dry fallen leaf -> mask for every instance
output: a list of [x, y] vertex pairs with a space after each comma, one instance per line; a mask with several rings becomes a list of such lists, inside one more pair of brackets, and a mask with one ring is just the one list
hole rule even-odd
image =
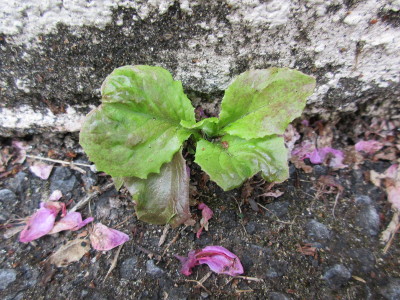
[[79, 261], [82, 257], [86, 253], [90, 250], [90, 243], [88, 239], [78, 239], [73, 240], [62, 246], [50, 257], [49, 262], [59, 267], [64, 267], [68, 265], [73, 262]]

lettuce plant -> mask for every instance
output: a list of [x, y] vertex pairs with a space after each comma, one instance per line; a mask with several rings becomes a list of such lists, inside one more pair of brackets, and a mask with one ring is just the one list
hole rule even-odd
[[105, 172], [112, 176], [118, 187], [125, 185], [131, 194], [136, 204], [136, 213], [139, 219], [156, 224], [169, 223], [174, 226], [191, 221], [189, 207], [189, 174], [182, 152], [183, 143], [192, 136], [196, 142], [195, 162], [225, 191], [238, 187], [247, 179], [260, 172], [262, 177], [269, 182], [282, 182], [288, 178], [287, 152], [282, 135], [290, 122], [301, 114], [308, 96], [312, 94], [315, 86], [315, 79], [298, 71], [285, 68], [275, 68], [247, 71], [238, 76], [227, 89], [223, 98], [219, 118], [207, 118], [196, 122], [193, 106], [183, 91], [181, 82], [174, 80], [168, 71], [160, 67], [140, 65], [122, 67], [113, 71], [106, 79], [101, 87], [102, 104], [88, 114], [80, 132], [80, 142], [89, 157], [96, 165], [97, 169]]

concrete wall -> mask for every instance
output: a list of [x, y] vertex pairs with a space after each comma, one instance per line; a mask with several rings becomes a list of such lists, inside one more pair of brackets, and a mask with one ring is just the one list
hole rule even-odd
[[330, 117], [335, 117], [351, 112], [399, 117], [400, 41], [400, 1], [380, 0], [215, 0], [192, 1], [152, 0], [147, 1], [101, 0], [46, 0], [0, 1], [0, 135], [7, 135], [45, 130], [75, 131], [79, 129], [82, 118], [91, 108], [99, 104], [99, 87], [106, 76], [116, 67], [128, 64], [146, 64], [163, 66], [172, 72], [175, 78], [181, 80], [196, 104], [200, 103], [214, 110], [223, 92], [234, 76], [250, 68], [264, 68], [272, 66], [285, 66], [295, 68], [316, 77], [318, 82], [315, 94], [308, 100], [307, 113]]

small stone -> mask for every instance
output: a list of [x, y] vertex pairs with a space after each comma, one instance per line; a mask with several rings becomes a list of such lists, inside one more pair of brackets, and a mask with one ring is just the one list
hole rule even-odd
[[168, 291], [168, 299], [181, 300], [187, 300], [189, 295], [189, 293], [185, 288], [181, 287], [179, 288], [173, 288], [172, 290]]
[[396, 300], [400, 299], [400, 279], [398, 278], [393, 278], [389, 280], [389, 283], [382, 288], [380, 290], [381, 294], [388, 300]]
[[77, 185], [77, 179], [70, 169], [65, 167], [55, 167], [53, 173], [50, 178], [50, 189], [52, 193], [55, 190], [59, 190], [61, 191], [63, 195], [69, 196], [73, 192]]
[[355, 221], [356, 226], [357, 226], [361, 228], [363, 233], [369, 235], [374, 236], [378, 234], [379, 233], [379, 229], [380, 221], [379, 216], [375, 207], [371, 205], [367, 205], [362, 207], [356, 216]]
[[357, 269], [360, 270], [365, 273], [368, 273], [372, 271], [374, 267], [376, 262], [375, 257], [372, 252], [371, 253], [368, 249], [362, 248], [360, 249], [356, 249], [350, 252], [350, 255], [354, 261], [357, 265]]
[[313, 175], [317, 178], [318, 178], [323, 175], [326, 175], [328, 171], [328, 168], [326, 166], [320, 165], [314, 165], [313, 168]]
[[206, 292], [201, 292], [201, 296], [204, 300], [205, 299], [209, 297], [209, 294]]
[[307, 235], [310, 240], [314, 242], [324, 242], [330, 239], [331, 237], [331, 233], [329, 229], [323, 224], [315, 220], [311, 220], [311, 221], [307, 223], [306, 228]]
[[0, 203], [5, 206], [13, 206], [16, 204], [17, 198], [15, 194], [11, 190], [7, 189], [1, 189], [0, 192]]
[[3, 290], [7, 288], [9, 284], [10, 284], [15, 281], [17, 276], [17, 272], [15, 270], [11, 269], [0, 269], [0, 290]]
[[158, 277], [162, 276], [164, 272], [162, 269], [155, 265], [154, 260], [148, 260], [146, 263], [146, 271], [149, 275], [153, 276]]
[[277, 292], [272, 292], [268, 294], [268, 299], [271, 300], [291, 300], [292, 298], [285, 295], [285, 294]]
[[25, 286], [29, 287], [32, 286], [36, 285], [37, 281], [37, 280], [39, 277], [39, 271], [36, 269], [35, 269], [28, 267], [23, 267], [22, 270], [23, 274], [22, 275], [23, 281], [21, 280]]
[[132, 280], [136, 279], [136, 275], [137, 275], [135, 271], [136, 270], [137, 262], [138, 261], [137, 257], [133, 256], [123, 261], [120, 268], [120, 277], [124, 279], [131, 280]]
[[250, 222], [246, 224], [245, 227], [247, 233], [250, 234], [254, 234], [256, 230], [256, 224], [254, 222]]
[[334, 289], [338, 288], [347, 283], [350, 278], [351, 278], [351, 274], [349, 270], [345, 267], [343, 265], [337, 264], [331, 268], [327, 271], [325, 273], [323, 278], [325, 279], [330, 287]]
[[271, 261], [270, 263], [269, 261], [269, 265], [268, 269], [266, 273], [266, 277], [270, 278], [274, 278], [283, 276], [286, 273], [288, 266], [287, 262], [283, 261]]
[[278, 218], [282, 218], [287, 215], [288, 211], [289, 203], [288, 201], [275, 201], [265, 206], [270, 210], [266, 212], [266, 216], [271, 217], [277, 216]]
[[10, 189], [14, 191], [15, 193], [20, 194], [24, 193], [27, 188], [28, 188], [27, 175], [27, 174], [21, 171], [17, 173], [14, 178], [10, 179], [9, 184]]
[[371, 205], [372, 203], [372, 201], [370, 197], [366, 195], [357, 195], [355, 198], [355, 200], [356, 204], [361, 206], [366, 205]]

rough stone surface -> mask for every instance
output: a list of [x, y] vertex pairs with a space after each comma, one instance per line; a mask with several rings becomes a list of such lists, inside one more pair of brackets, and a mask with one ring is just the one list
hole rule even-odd
[[282, 293], [276, 292], [272, 292], [268, 294], [268, 299], [271, 300], [291, 300], [292, 298]]
[[377, 235], [379, 233], [379, 229], [380, 221], [379, 215], [375, 207], [371, 205], [366, 205], [360, 208], [360, 210], [356, 216], [355, 223], [357, 226], [361, 228], [364, 233], [373, 236]]
[[312, 220], [307, 223], [306, 227], [307, 237], [312, 241], [320, 242], [324, 242], [330, 239], [331, 235], [331, 233], [329, 229], [323, 224], [315, 220]]
[[399, 93], [400, 43], [399, 1], [383, 0], [350, 1], [346, 0], [276, 0], [266, 1], [254, 0], [194, 1], [182, 0], [126, 1], [122, 0], [74, 1], [51, 1], [18, 0], [0, 2], [0, 54], [2, 58], [0, 72], [1, 119], [0, 126], [2, 136], [21, 132], [28, 133], [50, 128], [61, 131], [78, 131], [84, 114], [98, 104], [100, 83], [114, 68], [128, 64], [146, 64], [163, 66], [172, 72], [175, 78], [181, 80], [195, 104], [210, 99], [219, 101], [222, 92], [236, 75], [248, 69], [284, 66], [298, 69], [316, 77], [318, 83], [314, 95], [309, 99], [307, 112], [332, 117], [332, 112], [339, 113], [357, 111], [395, 116], [398, 112], [399, 102], [393, 101]]
[[266, 213], [266, 216], [270, 217], [274, 217], [275, 216], [279, 218], [282, 218], [286, 216], [288, 212], [289, 202], [287, 201], [275, 201], [265, 206], [269, 209], [268, 210]]
[[120, 270], [120, 274], [121, 278], [129, 280], [132, 280], [136, 279], [136, 275], [137, 275], [135, 271], [137, 266], [137, 261], [138, 261], [137, 257], [134, 256], [127, 259], [122, 262]]
[[396, 278], [391, 278], [393, 279], [390, 279], [387, 285], [381, 289], [381, 292], [385, 299], [390, 300], [395, 300], [400, 299], [400, 279]]
[[65, 196], [70, 196], [76, 187], [78, 182], [76, 176], [71, 172], [69, 168], [63, 167], [55, 167], [51, 176], [50, 179], [51, 182], [50, 187], [51, 193], [55, 190], [60, 190], [63, 194]]
[[164, 271], [159, 267], [155, 265], [154, 260], [148, 260], [146, 263], [146, 272], [150, 275], [155, 277], [159, 277], [163, 275], [164, 273]]
[[345, 284], [351, 278], [351, 274], [349, 270], [345, 267], [342, 265], [338, 264], [327, 270], [324, 275], [324, 279], [327, 281], [328, 285], [332, 288], [338, 288]]
[[352, 258], [355, 264], [357, 265], [358, 269], [365, 273], [368, 273], [372, 271], [375, 265], [376, 260], [375, 259], [374, 255], [368, 249], [362, 248], [360, 249], [350, 249], [350, 255]]
[[10, 284], [16, 280], [17, 273], [15, 270], [11, 269], [0, 269], [0, 290], [3, 290], [7, 288], [9, 284]]

